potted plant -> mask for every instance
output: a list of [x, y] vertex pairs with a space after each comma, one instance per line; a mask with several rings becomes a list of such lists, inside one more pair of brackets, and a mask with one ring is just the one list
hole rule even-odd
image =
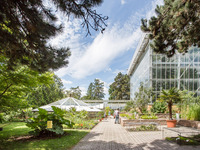
[[169, 89], [171, 90], [162, 90], [160, 97], [161, 102], [162, 101], [164, 101], [168, 104], [169, 116], [169, 120], [167, 120], [167, 126], [170, 127], [175, 127], [177, 122], [177, 120], [173, 120], [172, 115], [172, 108], [173, 104], [178, 102], [181, 101], [181, 97], [178, 89], [174, 88]]

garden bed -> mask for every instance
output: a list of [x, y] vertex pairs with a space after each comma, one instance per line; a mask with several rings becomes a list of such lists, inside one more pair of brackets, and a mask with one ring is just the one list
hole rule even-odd
[[179, 120], [177, 124], [178, 125], [188, 127], [197, 128], [195, 129], [200, 129], [200, 121], [186, 120]]
[[166, 139], [167, 141], [174, 142], [180, 145], [200, 145], [200, 135], [194, 135], [196, 136], [188, 137], [179, 136], [177, 137], [166, 137]]
[[156, 123], [160, 125], [166, 125], [166, 119], [139, 119], [129, 120], [126, 118], [120, 117], [120, 124], [124, 127], [131, 126], [135, 126], [140, 123], [145, 123], [152, 122]]

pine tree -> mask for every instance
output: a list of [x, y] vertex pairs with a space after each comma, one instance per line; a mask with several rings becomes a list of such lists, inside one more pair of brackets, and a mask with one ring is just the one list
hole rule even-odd
[[157, 17], [153, 16], [148, 22], [146, 19], [142, 19], [142, 24], [141, 29], [145, 32], [151, 33], [149, 35], [149, 36], [152, 41], [151, 46], [155, 52], [160, 53], [166, 54], [169, 57], [173, 56], [176, 52], [176, 50], [180, 53], [186, 53], [188, 52], [188, 48], [192, 46], [196, 46], [200, 47], [200, 1], [198, 0], [164, 0], [164, 5], [160, 6], [158, 6], [155, 10]]
[[94, 84], [94, 93], [93, 91], [94, 95], [94, 99], [97, 100], [102, 100], [103, 99], [105, 94], [104, 93], [104, 83], [99, 80], [100, 79], [95, 79]]
[[[62, 31], [62, 25], [56, 27], [55, 23], [57, 19], [54, 12], [47, 6], [44, 5], [42, 0], [1, 0], [0, 3], [0, 54], [8, 58], [8, 69], [13, 69], [13, 67], [19, 63], [27, 66], [35, 70], [42, 72], [47, 71], [50, 69], [57, 69], [63, 66], [69, 64], [67, 59], [70, 55], [69, 48], [56, 48], [51, 46], [47, 44], [48, 40], [54, 36], [58, 33]], [[82, 26], [86, 27], [88, 35], [90, 33], [90, 29], [99, 30], [103, 31], [106, 25], [104, 21], [108, 19], [108, 17], [103, 17], [94, 10], [92, 8], [101, 4], [103, 0], [50, 0], [47, 2], [52, 3], [56, 6], [57, 10], [63, 12], [67, 20], [71, 15], [75, 18], [79, 18], [83, 20]]]
[[93, 83], [90, 83], [89, 88], [88, 86], [87, 94], [85, 98], [89, 100], [93, 100], [94, 98], [94, 93], [93, 95], [94, 90], [94, 87]]
[[90, 83], [89, 88], [88, 86], [87, 94], [84, 98], [84, 99], [91, 100], [101, 100], [103, 99], [105, 94], [104, 91], [104, 83], [99, 80], [100, 79], [95, 79], [94, 82]]
[[130, 100], [130, 79], [127, 74], [123, 75], [120, 71], [116, 77], [115, 76], [114, 82], [110, 85], [109, 90], [109, 95], [110, 95], [109, 99], [112, 100]]

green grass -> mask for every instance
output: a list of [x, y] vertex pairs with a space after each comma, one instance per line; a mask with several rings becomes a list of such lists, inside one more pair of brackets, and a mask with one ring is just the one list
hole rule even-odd
[[[58, 138], [52, 139], [38, 139], [22, 141], [16, 141], [12, 138], [14, 137], [18, 137], [28, 135], [28, 132], [32, 130], [27, 127], [26, 127], [25, 123], [21, 122], [16, 122], [18, 123], [11, 123], [4, 126], [3, 131], [0, 131], [0, 149], [7, 150], [11, 150], [9, 149], [15, 150], [19, 150], [23, 149], [30, 150], [34, 149], [35, 150], [55, 150], [59, 149], [60, 150], [69, 149], [78, 143], [89, 131], [79, 130], [65, 130], [66, 133], [67, 131], [67, 135]], [[1, 123], [0, 125], [1, 127]]]

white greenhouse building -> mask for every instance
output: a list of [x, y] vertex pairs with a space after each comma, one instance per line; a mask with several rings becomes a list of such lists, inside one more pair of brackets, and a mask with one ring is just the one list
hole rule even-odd
[[[40, 108], [47, 110], [49, 112], [53, 112], [52, 108], [50, 107], [53, 106], [63, 109], [61, 110], [68, 110], [73, 107], [74, 108], [76, 108], [76, 111], [80, 111], [84, 110], [88, 112], [97, 112], [102, 111], [94, 106], [88, 104], [80, 100], [78, 100], [72, 97], [68, 97], [63, 99], [62, 99], [58, 101], [51, 103], [47, 105], [41, 106]], [[35, 112], [39, 110], [37, 109], [32, 110], [35, 111]]]

